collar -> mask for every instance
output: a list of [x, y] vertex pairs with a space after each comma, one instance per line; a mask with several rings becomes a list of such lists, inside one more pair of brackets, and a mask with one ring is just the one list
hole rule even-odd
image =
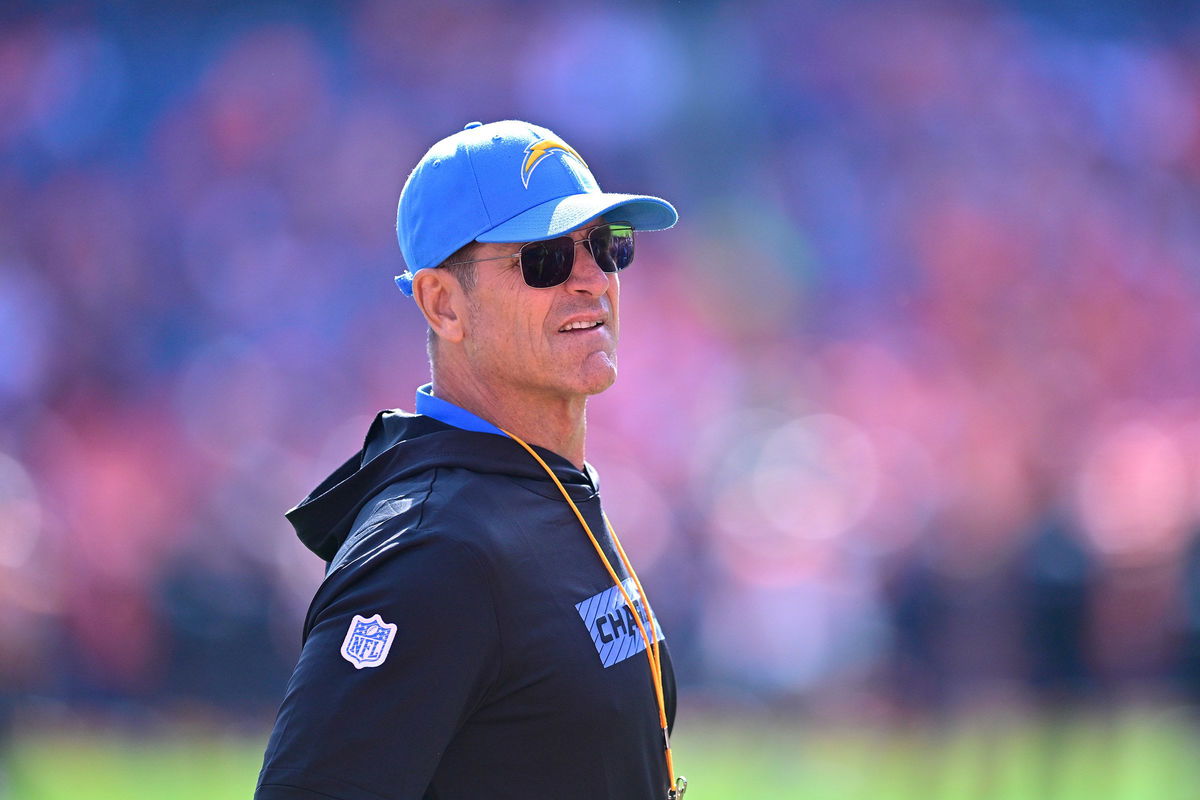
[[432, 394], [432, 383], [418, 387], [415, 400], [415, 410], [417, 414], [430, 417], [449, 425], [465, 430], [506, 436], [501, 429], [484, 419], [452, 403]]

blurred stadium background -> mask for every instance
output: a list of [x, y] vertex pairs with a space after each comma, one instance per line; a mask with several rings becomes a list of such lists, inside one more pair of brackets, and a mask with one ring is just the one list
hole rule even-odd
[[401, 268], [392, 215], [406, 172], [430, 143], [475, 119], [527, 118], [553, 128], [586, 155], [606, 190], [661, 193], [681, 209], [678, 229], [642, 237], [640, 262], [625, 276], [621, 380], [591, 404], [589, 458], [602, 472], [607, 506], [668, 629], [683, 694], [676, 757], [697, 798], [1198, 798], [1196, 707], [1200, 694], [1200, 21], [1195, 2], [570, 2], [123, 3], [7, 2], [0, 12], [0, 785], [4, 799], [249, 797], [321, 564], [295, 541], [281, 514], [354, 449], [378, 408], [406, 406], [426, 374], [423, 325], [390, 281]]

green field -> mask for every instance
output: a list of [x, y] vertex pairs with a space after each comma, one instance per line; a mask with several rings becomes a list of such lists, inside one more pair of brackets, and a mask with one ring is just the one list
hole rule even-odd
[[[712, 715], [685, 715], [674, 740], [677, 768], [689, 778], [691, 800], [738, 800], [745, 798], [904, 800], [1190, 800], [1200, 797], [1200, 739], [1190, 720], [1180, 712], [1141, 711], [1055, 723], [977, 718], [942, 727], [918, 726], [888, 731], [814, 722], [804, 725]], [[94, 733], [41, 732], [20, 737], [7, 755], [7, 800], [220, 800], [251, 797], [265, 737], [224, 737], [176, 731], [150, 738]]]

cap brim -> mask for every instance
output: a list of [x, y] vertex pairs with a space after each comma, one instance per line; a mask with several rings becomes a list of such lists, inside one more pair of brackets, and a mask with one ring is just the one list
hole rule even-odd
[[652, 231], [670, 228], [678, 221], [678, 214], [670, 203], [658, 197], [596, 192], [570, 195], [545, 202], [526, 211], [477, 236], [476, 242], [523, 242], [536, 241], [560, 236], [601, 215], [607, 215], [611, 221], [628, 222], [635, 230]]

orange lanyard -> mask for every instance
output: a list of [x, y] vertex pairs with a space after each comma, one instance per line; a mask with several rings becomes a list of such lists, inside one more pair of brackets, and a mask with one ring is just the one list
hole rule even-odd
[[521, 439], [501, 429], [508, 436], [526, 450], [542, 467], [555, 483], [583, 527], [604, 566], [620, 593], [635, 621], [639, 632], [644, 643], [655, 692], [663, 740], [668, 779], [667, 800], [680, 800], [686, 791], [687, 781], [684, 776], [675, 777], [666, 716], [660, 657], [657, 634], [647, 596], [610, 522], [605, 515], [604, 520], [623, 564], [634, 581], [643, 603], [650, 629], [649, 636], [635, 606], [591, 530], [587, 522], [554, 472], [534, 450]]

